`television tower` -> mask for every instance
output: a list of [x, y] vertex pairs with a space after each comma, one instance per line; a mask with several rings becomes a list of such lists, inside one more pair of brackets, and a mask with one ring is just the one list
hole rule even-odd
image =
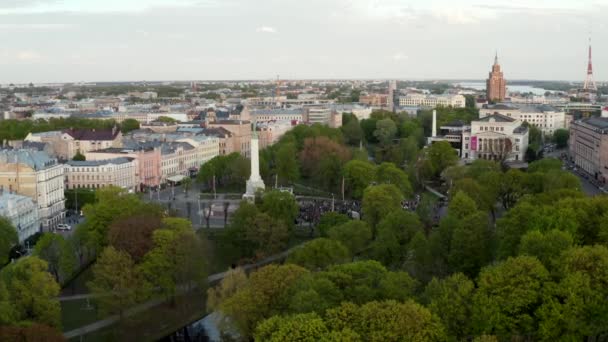
[[583, 90], [587, 92], [593, 92], [597, 91], [597, 87], [593, 77], [592, 55], [591, 36], [589, 39], [589, 53], [588, 60], [587, 75], [584, 83]]

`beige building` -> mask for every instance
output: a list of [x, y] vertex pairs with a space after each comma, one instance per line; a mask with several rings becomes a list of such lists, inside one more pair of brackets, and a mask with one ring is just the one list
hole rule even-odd
[[37, 133], [31, 133], [26, 136], [25, 141], [38, 142], [46, 143], [50, 145], [53, 155], [60, 159], [67, 160], [72, 159], [77, 152], [84, 154], [87, 152], [113, 147], [122, 147], [122, 133], [115, 127], [110, 130], [82, 129], [71, 129], [60, 131], [56, 131]]
[[570, 124], [570, 132], [569, 147], [570, 157], [577, 167], [583, 170], [604, 185], [608, 179], [608, 118], [594, 117], [585, 119], [574, 121]]
[[211, 122], [207, 123], [207, 127], [212, 128], [222, 128], [228, 131], [232, 134], [233, 144], [233, 152], [237, 152], [248, 158], [250, 157], [250, 144], [252, 132], [251, 122], [244, 120], [221, 120], [219, 121]]
[[46, 152], [24, 149], [16, 150], [0, 150], [0, 184], [4, 189], [33, 199], [37, 205], [41, 224], [44, 230], [51, 230], [64, 221], [65, 216], [64, 181], [64, 166], [58, 163], [57, 159], [50, 157]]
[[137, 164], [135, 159], [123, 157], [114, 159], [89, 161], [69, 161], [65, 166], [65, 175], [66, 187], [69, 189], [77, 189], [81, 188], [90, 189], [96, 189], [114, 186], [122, 188], [132, 192], [137, 191], [137, 187], [139, 183], [136, 176], [137, 172]]
[[290, 121], [270, 121], [268, 122], [260, 122], [256, 123], [256, 129], [258, 133], [259, 144], [259, 148], [263, 149], [278, 142], [281, 137], [290, 130], [294, 127]]

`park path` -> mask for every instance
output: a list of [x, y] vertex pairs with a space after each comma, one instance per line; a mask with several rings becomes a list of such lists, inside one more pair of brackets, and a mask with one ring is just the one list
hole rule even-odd
[[[120, 319], [134, 315], [163, 303], [166, 299], [154, 299], [141, 304], [140, 304], [125, 311], [122, 316], [118, 315], [114, 315], [70, 331], [64, 332], [64, 338], [69, 339], [88, 334], [117, 323]], [[246, 271], [248, 271], [271, 263], [285, 258], [299, 246], [296, 246], [286, 251], [266, 258], [252, 264], [248, 264], [241, 267]], [[207, 277], [207, 282], [212, 285], [220, 281], [230, 272], [228, 271], [214, 274]], [[97, 295], [87, 294], [82, 295], [66, 296], [59, 297], [60, 301], [74, 300], [95, 298]], [[180, 294], [187, 291], [185, 288], [180, 291]]]

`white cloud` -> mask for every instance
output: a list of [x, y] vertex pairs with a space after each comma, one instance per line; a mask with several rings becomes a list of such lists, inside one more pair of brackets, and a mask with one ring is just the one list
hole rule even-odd
[[263, 33], [268, 33], [273, 34], [277, 33], [277, 32], [276, 28], [268, 26], [261, 26], [263, 27], [258, 27], [256, 30], [256, 32]]
[[391, 58], [392, 58], [392, 60], [397, 62], [400, 61], [407, 60], [409, 57], [406, 55], [400, 52], [396, 52], [398, 53], [393, 54]]
[[37, 61], [42, 59], [41, 55], [34, 51], [24, 50], [26, 51], [20, 51], [15, 54], [15, 58], [20, 61], [29, 62]]
[[4, 24], [0, 24], [0, 30], [21, 31], [40, 31], [57, 30], [61, 30], [68, 29], [73, 27], [73, 25], [63, 24], [35, 24], [29, 23], [25, 24], [8, 23]]

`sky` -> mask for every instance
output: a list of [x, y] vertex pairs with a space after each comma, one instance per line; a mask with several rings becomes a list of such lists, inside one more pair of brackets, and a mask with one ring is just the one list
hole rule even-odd
[[507, 79], [563, 80], [582, 81], [586, 72], [588, 37], [592, 35], [595, 79], [602, 82], [608, 80], [608, 0], [0, 0], [0, 83], [171, 80], [272, 79], [279, 75], [283, 79], [481, 79], [487, 78], [496, 50]]

